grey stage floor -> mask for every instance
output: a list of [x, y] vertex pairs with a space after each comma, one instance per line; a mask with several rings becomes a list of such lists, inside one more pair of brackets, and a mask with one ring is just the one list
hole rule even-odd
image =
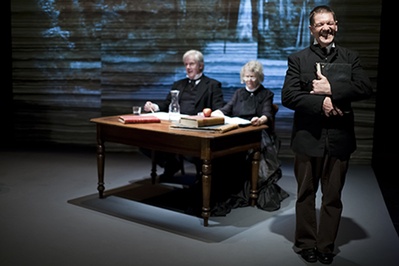
[[[42, 265], [76, 266], [85, 265], [174, 265], [220, 265], [224, 266], [247, 265], [308, 265], [293, 250], [295, 187], [291, 161], [283, 161], [283, 177], [278, 184], [290, 194], [278, 211], [267, 212], [254, 207], [237, 208], [224, 217], [210, 217], [209, 227], [204, 227], [201, 218], [175, 210], [161, 207], [118, 196], [117, 192], [132, 189], [143, 197], [152, 191], [160, 193], [166, 190], [181, 192], [187, 189], [183, 186], [155, 185], [152, 190], [149, 181], [149, 160], [138, 153], [106, 153], [105, 184], [109, 196], [104, 199], [97, 199], [97, 171], [95, 151], [56, 151], [52, 150], [32, 151], [8, 150], [0, 152], [0, 265]], [[343, 194], [344, 210], [336, 248], [336, 256], [332, 265], [385, 265], [399, 265], [399, 239], [388, 213], [376, 179], [369, 165], [351, 165]]]

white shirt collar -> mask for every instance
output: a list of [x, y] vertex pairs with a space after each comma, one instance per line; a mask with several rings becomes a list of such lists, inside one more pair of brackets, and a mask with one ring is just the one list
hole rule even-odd
[[[326, 48], [327, 52], [328, 55], [333, 47], [334, 49], [335, 47], [335, 43], [334, 42], [330, 43]], [[315, 38], [313, 44], [316, 45], [318, 45], [318, 43], [316, 39]]]
[[[203, 73], [200, 73], [196, 75], [193, 80], [197, 81], [196, 82], [202, 77]], [[190, 79], [187, 74], [186, 77]]]
[[252, 93], [256, 91], [260, 86], [260, 83], [256, 88], [252, 89], [249, 89], [246, 85], [245, 89], [249, 92]]

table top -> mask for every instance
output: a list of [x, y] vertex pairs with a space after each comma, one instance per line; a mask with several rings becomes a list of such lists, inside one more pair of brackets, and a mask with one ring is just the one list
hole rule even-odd
[[120, 115], [113, 116], [107, 116], [103, 117], [93, 118], [89, 121], [100, 124], [108, 125], [145, 131], [158, 132], [167, 133], [172, 135], [174, 134], [188, 136], [204, 138], [217, 138], [224, 137], [232, 135], [241, 134], [247, 132], [255, 131], [259, 131], [267, 128], [267, 125], [257, 126], [253, 126], [251, 125], [234, 129], [223, 133], [219, 132], [203, 130], [190, 130], [170, 127], [172, 123], [168, 120], [163, 120], [162, 118], [160, 123], [139, 123], [125, 124], [119, 121], [118, 119]]

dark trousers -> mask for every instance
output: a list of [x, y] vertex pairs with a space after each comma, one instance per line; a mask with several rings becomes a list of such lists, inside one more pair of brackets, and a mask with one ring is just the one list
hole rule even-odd
[[[295, 156], [294, 171], [297, 182], [296, 219], [295, 247], [300, 249], [317, 248], [318, 251], [325, 253], [332, 253], [334, 250], [334, 244], [340, 223], [343, 206], [341, 199], [341, 195], [348, 167], [348, 159], [342, 160], [326, 155], [323, 157], [313, 157], [297, 154]], [[320, 212], [318, 216], [316, 209], [316, 198], [319, 184], [320, 184], [322, 196], [321, 201]]]
[[[177, 171], [182, 167], [181, 163], [182, 164], [181, 160], [184, 160], [194, 164], [195, 165], [197, 174], [200, 174], [201, 172], [202, 161], [199, 158], [193, 157], [184, 156], [173, 153], [164, 152], [156, 151], [155, 154], [155, 163], [159, 166], [163, 168], [164, 168], [164, 174], [170, 175], [174, 175], [176, 171]], [[147, 157], [152, 158], [152, 153], [153, 151], [149, 149], [139, 148], [140, 152], [147, 156]]]

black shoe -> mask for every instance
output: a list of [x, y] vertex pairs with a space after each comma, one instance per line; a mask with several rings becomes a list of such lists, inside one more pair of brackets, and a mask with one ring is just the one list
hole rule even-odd
[[173, 176], [180, 170], [181, 170], [181, 166], [179, 162], [177, 160], [173, 159], [169, 159], [165, 164], [164, 169], [164, 175], [172, 177]]
[[316, 250], [313, 248], [309, 249], [304, 249], [299, 252], [302, 258], [306, 261], [310, 263], [313, 263], [317, 261], [317, 257]]
[[159, 183], [172, 183], [173, 179], [173, 175], [168, 174], [164, 173], [160, 175], [159, 176]]
[[333, 260], [334, 255], [331, 253], [325, 253], [317, 252], [317, 259], [323, 264], [330, 264], [334, 261]]

